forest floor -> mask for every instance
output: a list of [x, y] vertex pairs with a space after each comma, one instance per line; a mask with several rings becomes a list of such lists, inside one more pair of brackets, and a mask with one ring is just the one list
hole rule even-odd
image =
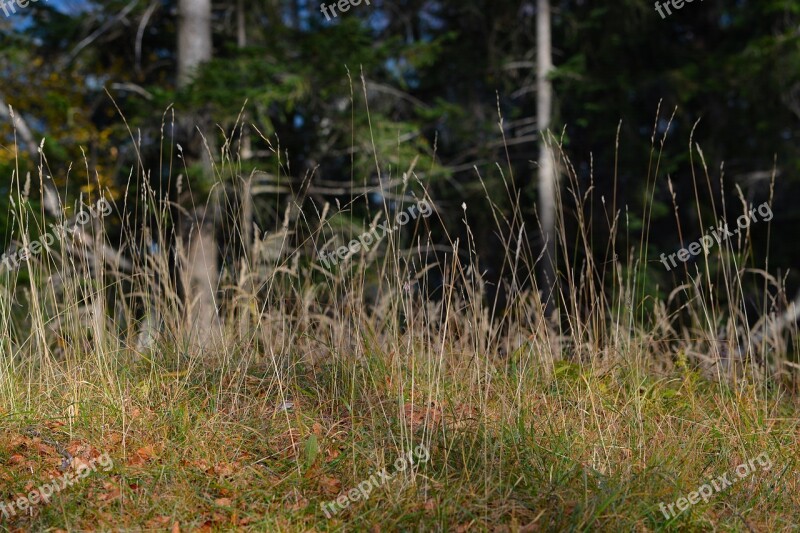
[[[382, 352], [374, 346], [365, 358], [345, 357], [326, 364], [279, 358], [249, 365], [246, 371], [208, 364], [175, 370], [177, 359], [159, 352], [160, 360], [143, 357], [111, 366], [99, 358], [72, 359], [48, 366], [54, 373], [18, 386], [14, 410], [0, 411], [0, 531], [337, 531], [753, 531], [797, 531], [800, 525], [800, 423], [797, 400], [756, 385], [708, 380], [684, 365], [662, 375], [643, 371], [638, 363], [620, 361], [604, 368], [557, 361], [548, 369], [523, 349], [498, 360], [452, 354], [436, 358]], [[53, 478], [65, 485], [44, 502], [18, 501]], [[79, 473], [82, 466], [105, 455], [114, 465]]]

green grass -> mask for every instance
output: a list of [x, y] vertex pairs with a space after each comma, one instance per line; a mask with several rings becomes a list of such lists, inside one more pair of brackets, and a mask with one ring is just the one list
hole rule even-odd
[[[2, 470], [3, 501], [47, 480], [61, 461], [55, 449], [24, 436], [31, 424], [72, 451], [81, 443], [89, 450], [109, 452], [115, 463], [112, 472], [98, 472], [27, 516], [1, 522], [8, 529], [126, 530], [163, 529], [178, 523], [182, 529], [323, 530], [375, 530], [642, 531], [726, 530], [787, 531], [796, 528], [800, 496], [798, 470], [800, 423], [795, 402], [747, 385], [733, 387], [711, 382], [688, 370], [658, 377], [642, 374], [622, 359], [603, 371], [567, 364], [537, 369], [530, 351], [505, 360], [466, 361], [446, 354], [441, 361], [422, 351], [391, 360], [390, 354], [372, 351], [359, 358], [345, 357], [333, 363], [311, 365], [287, 354], [281, 380], [256, 366], [238, 377], [211, 367], [170, 379], [157, 362], [153, 373], [134, 363], [117, 382], [119, 397], [108, 397], [88, 380], [76, 391], [68, 375], [47, 390], [18, 392], [33, 400], [17, 413], [3, 415], [0, 462], [24, 459]], [[358, 501], [328, 520], [319, 506], [364, 481], [421, 443], [430, 450], [430, 459], [371, 492], [368, 501]], [[668, 522], [658, 508], [659, 502], [669, 503], [764, 452], [774, 463], [770, 471], [757, 471]], [[90, 379], [92, 360], [79, 362]]]

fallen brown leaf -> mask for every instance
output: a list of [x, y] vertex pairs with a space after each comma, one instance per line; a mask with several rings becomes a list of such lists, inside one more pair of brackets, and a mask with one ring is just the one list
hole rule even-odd
[[104, 482], [103, 487], [106, 492], [97, 496], [97, 499], [101, 501], [111, 501], [116, 499], [121, 496], [121, 492], [119, 488], [113, 483], [109, 482]]
[[425, 424], [432, 425], [438, 424], [441, 420], [443, 414], [441, 406], [438, 402], [434, 401], [427, 404], [414, 404], [410, 402], [404, 405], [404, 417], [406, 424], [415, 427]]
[[16, 455], [12, 455], [9, 459], [9, 463], [13, 465], [16, 464], [21, 464], [26, 460], [23, 456], [19, 454], [14, 454]]
[[338, 479], [323, 475], [320, 478], [319, 483], [322, 489], [326, 494], [333, 495], [339, 494], [342, 486], [341, 481]]
[[[148, 529], [157, 529], [162, 530], [166, 529], [172, 520], [170, 516], [161, 515], [163, 516], [158, 516], [149, 520], [145, 524]], [[177, 522], [174, 523], [177, 524]]]
[[213, 473], [221, 477], [227, 477], [231, 476], [239, 469], [239, 465], [236, 463], [217, 463], [213, 468]]
[[147, 445], [136, 450], [133, 455], [129, 458], [128, 463], [129, 466], [140, 466], [151, 460], [156, 454], [155, 448], [151, 445]]

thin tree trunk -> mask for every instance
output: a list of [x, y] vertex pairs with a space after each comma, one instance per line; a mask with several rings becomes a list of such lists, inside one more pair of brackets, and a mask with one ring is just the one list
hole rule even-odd
[[[218, 188], [214, 188], [205, 206], [195, 210], [189, 226], [185, 268], [189, 290], [187, 313], [192, 344], [201, 349], [221, 336], [221, 328], [216, 297], [219, 279], [219, 252], [216, 240], [216, 227], [219, 214], [219, 199]], [[178, 68], [177, 77], [179, 87], [186, 87], [191, 81], [198, 67], [212, 58], [211, 0], [179, 0], [178, 51]], [[211, 162], [203, 149], [203, 158], [207, 173], [211, 175]], [[190, 136], [192, 128], [188, 128]]]
[[[241, 216], [240, 220], [241, 228], [241, 236], [243, 240], [243, 252], [249, 260], [252, 244], [253, 233], [252, 226], [254, 213], [251, 187], [252, 181], [252, 173], [247, 179], [242, 181], [241, 198]], [[245, 4], [244, 0], [238, 0], [237, 13], [237, 42], [240, 49], [247, 46], [246, 31]], [[248, 113], [244, 111], [242, 117], [242, 136], [241, 151], [239, 155], [242, 161], [246, 161], [252, 158], [252, 152], [251, 141], [247, 121]]]
[[556, 198], [557, 178], [553, 150], [548, 138], [552, 112], [553, 91], [549, 75], [552, 69], [551, 13], [549, 0], [537, 0], [536, 38], [537, 42], [537, 122], [541, 137], [539, 146], [538, 167], [538, 184], [539, 200], [538, 213], [542, 231], [542, 239], [545, 250], [542, 261], [540, 288], [544, 290], [544, 298], [547, 303], [548, 312], [552, 311], [556, 293], [555, 256], [556, 248], [555, 244]]
[[[246, 291], [250, 297], [254, 297], [256, 290], [252, 282], [251, 269], [253, 258], [253, 229], [254, 209], [252, 193], [252, 173], [245, 179], [241, 179], [236, 185], [241, 186], [239, 198], [240, 205], [239, 228], [241, 242], [240, 257], [240, 264], [234, 264], [233, 268], [238, 268], [237, 273], [239, 277], [238, 281], [240, 288]], [[247, 43], [246, 31], [245, 0], [238, 0], [237, 7], [237, 44], [240, 49], [246, 47]], [[248, 115], [245, 110], [242, 117], [243, 122], [241, 132], [243, 137], [239, 155], [241, 161], [247, 161], [253, 156], [247, 119]], [[246, 338], [251, 329], [251, 310], [249, 297], [237, 312], [239, 313], [239, 334], [242, 339]]]
[[240, 48], [244, 48], [246, 45], [246, 40], [245, 9], [244, 0], [238, 0], [237, 5], [237, 46]]

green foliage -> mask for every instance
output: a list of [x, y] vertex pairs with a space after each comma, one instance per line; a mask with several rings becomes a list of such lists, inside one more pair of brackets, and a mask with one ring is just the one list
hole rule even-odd
[[[221, 142], [217, 124], [229, 136], [240, 116], [281, 147], [280, 175], [298, 181], [313, 168], [317, 179], [376, 183], [378, 173], [397, 178], [416, 160], [416, 171], [435, 195], [449, 199], [455, 186], [462, 196], [442, 213], [445, 219], [459, 221], [461, 202], [482, 203], [485, 192], [473, 170], [477, 166], [490, 193], [506, 192], [497, 164], [518, 190], [507, 196], [525, 198], [527, 226], [536, 228], [533, 213], [538, 132], [535, 126], [535, 9], [532, 3], [406, 0], [394, 6], [364, 5], [327, 23], [319, 12], [296, 10], [296, 3], [259, 0], [247, 3], [244, 47], [237, 46], [236, 2], [214, 4], [214, 59], [201, 69], [192, 85], [180, 91], [175, 86], [177, 2], [168, 0], [149, 6], [115, 2], [91, 2], [87, 11], [67, 12], [42, 3], [31, 9], [29, 21], [0, 34], [3, 95], [24, 115], [38, 139], [45, 135], [50, 174], [67, 193], [125, 189], [138, 150], [159, 152], [162, 113], [172, 105], [178, 118], [204, 117], [207, 136]], [[570, 157], [582, 190], [592, 181], [591, 211], [603, 212], [602, 198], [616, 197], [616, 208], [627, 207], [629, 240], [617, 243], [623, 253], [647, 226], [655, 249], [675, 249], [679, 244], [666, 177], [671, 177], [678, 206], [700, 204], [704, 218], [713, 200], [733, 203], [736, 181], [754, 201], [763, 201], [769, 193], [766, 181], [744, 182], [739, 176], [776, 167], [781, 174], [776, 211], [784, 221], [800, 217], [797, 207], [781, 201], [799, 186], [800, 150], [796, 137], [800, 110], [800, 38], [796, 31], [800, 8], [791, 0], [694, 3], [662, 20], [650, 4], [629, 0], [605, 4], [564, 0], [553, 3], [553, 40], [555, 51], [556, 130]], [[256, 154], [227, 175], [274, 167], [273, 148], [250, 130]], [[0, 169], [6, 177], [17, 164], [9, 124], [0, 122]], [[697, 187], [691, 175], [703, 177], [696, 152], [693, 170], [688, 137], [696, 124], [692, 141], [701, 147], [711, 175], [711, 187]], [[474, 211], [478, 242], [490, 242], [491, 210]], [[173, 178], [152, 156], [144, 164], [160, 190]], [[792, 244], [775, 251], [777, 262], [788, 265], [798, 252]], [[605, 246], [609, 229], [595, 223], [592, 240]], [[681, 211], [683, 225], [696, 228], [699, 214]], [[19, 163], [23, 175], [36, 165], [23, 156]], [[275, 197], [269, 211], [281, 212], [283, 197]], [[722, 184], [715, 174], [724, 161], [727, 174]], [[165, 143], [183, 142], [167, 133]], [[117, 106], [129, 122], [122, 123]]]

